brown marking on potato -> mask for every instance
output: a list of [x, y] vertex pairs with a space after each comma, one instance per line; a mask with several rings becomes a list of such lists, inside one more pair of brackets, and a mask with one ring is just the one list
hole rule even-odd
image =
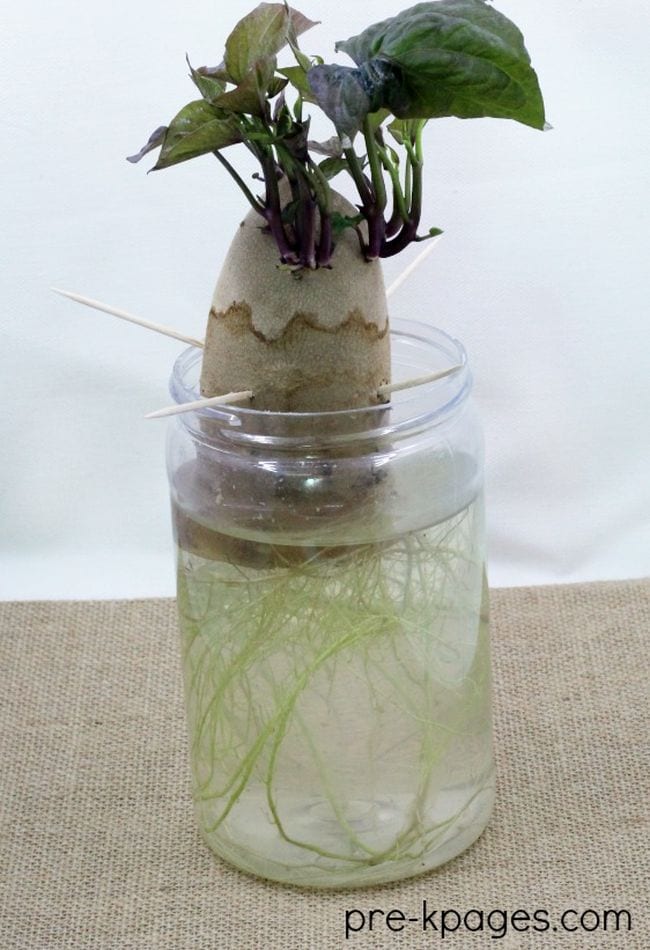
[[235, 302], [225, 312], [219, 311], [212, 307], [209, 314], [210, 318], [222, 322], [227, 330], [234, 335], [252, 334], [263, 343], [274, 346], [284, 340], [293, 341], [303, 333], [305, 328], [332, 335], [349, 330], [357, 330], [373, 340], [382, 340], [389, 331], [388, 323], [381, 329], [375, 323], [366, 321], [358, 308], [354, 309], [343, 322], [333, 327], [325, 327], [320, 324], [315, 315], [302, 312], [295, 313], [288, 322], [280, 337], [270, 340], [254, 326], [251, 307], [245, 301]]

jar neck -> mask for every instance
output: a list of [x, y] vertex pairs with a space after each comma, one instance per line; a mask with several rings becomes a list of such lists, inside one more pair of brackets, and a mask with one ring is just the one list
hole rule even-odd
[[[263, 411], [235, 406], [221, 406], [185, 413], [175, 418], [194, 437], [207, 444], [238, 446], [294, 455], [336, 450], [349, 451], [357, 444], [361, 450], [368, 442], [392, 444], [446, 424], [461, 411], [471, 393], [472, 381], [465, 351], [461, 343], [440, 330], [416, 321], [395, 320], [391, 326], [392, 382], [397, 384], [459, 367], [452, 375], [392, 393], [386, 404], [351, 410], [300, 413]], [[175, 364], [170, 384], [171, 395], [178, 404], [200, 399], [199, 383], [202, 353], [198, 348], [191, 348], [181, 355]]]

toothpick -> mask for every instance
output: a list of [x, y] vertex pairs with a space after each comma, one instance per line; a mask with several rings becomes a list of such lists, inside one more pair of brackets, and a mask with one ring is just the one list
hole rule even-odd
[[[229, 404], [253, 398], [253, 392], [249, 390], [215, 397], [211, 397], [187, 403], [173, 405], [145, 415], [145, 419], [157, 419], [211, 407]], [[461, 363], [445, 370], [393, 384], [389, 384], [379, 387], [377, 393], [381, 397], [436, 381], [450, 376], [464, 368]]]
[[[144, 319], [122, 310], [76, 293], [52, 287], [53, 291], [76, 302], [188, 344], [198, 348], [204, 348], [204, 342], [173, 329]], [[253, 398], [253, 392], [248, 390], [171, 406], [146, 414], [145, 419], [157, 419], [211, 407], [235, 403]], [[380, 397], [435, 381], [447, 377], [460, 370], [463, 366], [457, 365], [446, 370], [394, 384], [388, 384], [379, 388], [377, 393]], [[431, 254], [439, 240], [440, 236], [430, 240], [428, 247], [404, 270], [387, 290], [387, 298], [391, 297], [409, 278], [414, 272]]]
[[[199, 348], [204, 348], [204, 341], [195, 338], [184, 334], [172, 328], [152, 322], [115, 307], [70, 291], [60, 289], [55, 287], [51, 287], [52, 291], [81, 304], [124, 320], [169, 337]], [[402, 273], [387, 290], [387, 298], [391, 297], [409, 278], [430, 254], [441, 237], [437, 236], [430, 241], [428, 246]]]
[[89, 307], [106, 313], [135, 324], [196, 347], [203, 348], [204, 342], [182, 333], [176, 330], [144, 319], [119, 309], [81, 295], [76, 293], [52, 287], [51, 290], [65, 297]]
[[253, 392], [249, 390], [248, 391], [234, 392], [219, 396], [206, 398], [192, 402], [177, 404], [146, 414], [145, 419], [153, 419], [162, 418], [215, 406], [227, 405], [245, 400], [249, 400], [253, 398]]
[[442, 235], [439, 235], [430, 239], [427, 246], [401, 274], [397, 278], [388, 289], [386, 293], [388, 299], [400, 288], [430, 255], [437, 245]]
[[388, 384], [381, 386], [377, 391], [380, 396], [384, 396], [401, 391], [427, 384], [450, 376], [458, 372], [463, 368], [463, 364], [458, 364], [447, 369], [422, 376], [409, 379], [400, 383]]

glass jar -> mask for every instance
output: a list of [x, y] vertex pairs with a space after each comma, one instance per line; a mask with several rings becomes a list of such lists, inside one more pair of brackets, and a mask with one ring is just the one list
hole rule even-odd
[[[211, 850], [240, 869], [269, 879], [316, 887], [373, 885], [419, 874], [454, 857], [476, 839], [488, 821], [495, 798], [482, 484], [482, 436], [470, 399], [471, 379], [463, 346], [442, 332], [413, 321], [396, 321], [391, 336], [394, 382], [460, 365], [452, 376], [392, 395], [389, 405], [327, 413], [272, 413], [230, 406], [177, 415], [170, 433], [168, 461], [178, 559], [178, 602], [194, 798], [200, 828]], [[197, 399], [201, 352], [192, 348], [177, 360], [171, 383], [172, 396], [180, 403]]]

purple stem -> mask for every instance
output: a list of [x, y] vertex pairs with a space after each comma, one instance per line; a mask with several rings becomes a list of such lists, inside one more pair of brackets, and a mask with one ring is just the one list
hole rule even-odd
[[417, 232], [420, 222], [422, 210], [422, 187], [423, 167], [421, 161], [416, 161], [413, 165], [413, 185], [411, 206], [408, 219], [403, 226], [397, 237], [389, 241], [384, 238], [381, 249], [381, 258], [387, 258], [398, 254], [417, 238]]
[[266, 207], [264, 215], [271, 233], [275, 241], [281, 256], [282, 262], [293, 264], [299, 262], [299, 258], [287, 237], [282, 219], [282, 212], [275, 161], [273, 155], [266, 155], [263, 161], [263, 167], [266, 184]]
[[398, 234], [404, 222], [398, 207], [395, 208], [391, 217], [386, 226], [385, 235], [386, 239], [389, 239]]
[[281, 213], [273, 208], [267, 208], [264, 214], [269, 230], [275, 241], [281, 256], [282, 262], [293, 264], [298, 263], [298, 257], [295, 251], [289, 243], [283, 225]]
[[321, 210], [321, 220], [320, 235], [317, 252], [317, 262], [319, 267], [330, 267], [333, 250], [333, 240], [331, 216]]
[[384, 241], [381, 250], [381, 258], [389, 258], [401, 252], [411, 243], [416, 239], [417, 233], [417, 224], [411, 221], [406, 223], [397, 237], [390, 241]]
[[301, 187], [300, 209], [301, 213], [300, 244], [300, 263], [304, 266], [314, 269], [316, 268], [316, 206], [314, 201], [310, 194]]
[[368, 245], [366, 255], [366, 259], [370, 261], [378, 259], [382, 254], [382, 250], [386, 244], [386, 223], [383, 213], [377, 213], [374, 209], [366, 212], [369, 234]]

